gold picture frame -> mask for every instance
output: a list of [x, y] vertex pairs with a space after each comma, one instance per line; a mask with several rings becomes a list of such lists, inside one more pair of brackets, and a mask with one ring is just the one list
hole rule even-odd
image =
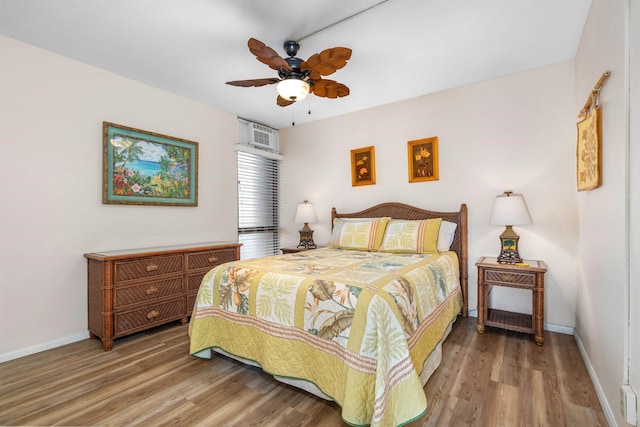
[[372, 185], [376, 183], [375, 166], [375, 151], [374, 146], [365, 147], [351, 150], [352, 186]]
[[410, 183], [428, 181], [434, 181], [439, 179], [438, 156], [438, 137], [433, 137], [416, 140], [408, 141], [408, 170]]
[[577, 139], [576, 158], [577, 168], [576, 175], [578, 191], [585, 191], [594, 189], [598, 187], [602, 184], [602, 154], [601, 131], [601, 111], [599, 106], [591, 109], [586, 118], [577, 123]]

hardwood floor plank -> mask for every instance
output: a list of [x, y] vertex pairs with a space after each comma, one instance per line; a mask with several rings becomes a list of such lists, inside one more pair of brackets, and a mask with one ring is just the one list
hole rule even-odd
[[523, 384], [523, 379], [527, 377], [523, 374], [526, 369], [521, 363], [523, 351], [522, 350], [523, 346], [529, 345], [530, 336], [509, 331], [509, 332], [503, 335], [505, 342], [505, 347], [504, 351], [505, 355], [500, 374], [500, 378], [499, 382], [511, 385], [519, 388], [527, 386]]
[[531, 379], [531, 393], [530, 398], [532, 410], [531, 418], [533, 422], [532, 425], [538, 427], [549, 426], [551, 422], [551, 417], [548, 410], [544, 393], [544, 379], [541, 371], [534, 370], [530, 370], [531, 374], [530, 381]]
[[450, 425], [455, 414], [454, 412], [459, 400], [454, 396], [446, 395], [441, 398], [436, 399], [436, 402], [432, 402], [427, 414], [429, 415], [423, 420], [419, 420], [408, 425], [420, 425], [426, 427], [446, 426]]
[[503, 383], [494, 383], [493, 391], [493, 395], [491, 400], [491, 404], [486, 404], [482, 413], [484, 421], [480, 425], [500, 427], [509, 427], [516, 426], [521, 424], [521, 395], [522, 389]]
[[[303, 426], [326, 427], [345, 426], [339, 406], [277, 381], [263, 371], [217, 354], [209, 361], [189, 357], [187, 328], [175, 323], [117, 340], [111, 352], [103, 352], [99, 340], [85, 340], [16, 360], [0, 364], [0, 425], [137, 426], [217, 426], [234, 427]], [[475, 318], [458, 319], [443, 347], [443, 361], [425, 387], [429, 408], [426, 415], [410, 423], [407, 427], [498, 426], [544, 427], [607, 426], [605, 418], [573, 337], [547, 332], [544, 347], [536, 346], [531, 336], [490, 328], [483, 334], [476, 334]]]
[[550, 338], [554, 341], [553, 349], [554, 361], [558, 369], [558, 377], [559, 387], [563, 401], [574, 403], [583, 406], [589, 406], [597, 403], [598, 399], [578, 349], [574, 342], [573, 337], [560, 335], [555, 335]]
[[500, 335], [500, 338], [497, 344], [492, 365], [490, 380], [497, 382], [501, 381], [502, 375], [502, 368], [505, 361], [505, 356], [504, 356], [506, 337], [505, 335]]

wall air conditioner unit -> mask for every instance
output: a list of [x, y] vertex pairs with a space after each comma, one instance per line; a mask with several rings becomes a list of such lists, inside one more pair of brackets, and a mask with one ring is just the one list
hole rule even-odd
[[274, 129], [255, 123], [247, 121], [242, 119], [238, 119], [239, 127], [239, 143], [245, 145], [251, 146], [255, 148], [266, 150], [273, 153], [279, 153], [279, 140], [278, 131]]

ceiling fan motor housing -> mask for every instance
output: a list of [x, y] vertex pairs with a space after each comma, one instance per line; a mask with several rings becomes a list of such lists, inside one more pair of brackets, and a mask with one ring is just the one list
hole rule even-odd
[[292, 67], [292, 70], [290, 71], [282, 67], [278, 70], [278, 74], [281, 79], [286, 79], [291, 78], [303, 80], [307, 79], [311, 71], [312, 70], [308, 70], [300, 71], [299, 67], [297, 68]]
[[285, 41], [284, 45], [284, 49], [287, 54], [291, 57], [295, 57], [300, 47], [299, 43], [295, 41]]

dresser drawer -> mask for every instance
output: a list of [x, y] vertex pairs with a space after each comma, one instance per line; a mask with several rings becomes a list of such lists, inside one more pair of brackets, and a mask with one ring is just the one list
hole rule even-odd
[[188, 292], [197, 292], [199, 288], [203, 278], [206, 274], [206, 272], [201, 272], [203, 273], [198, 273], [189, 275], [187, 278], [187, 286]]
[[189, 271], [208, 268], [212, 268], [223, 263], [234, 261], [236, 258], [236, 250], [234, 248], [215, 250], [203, 252], [187, 253], [187, 269]]
[[116, 310], [129, 305], [161, 299], [172, 296], [180, 296], [183, 292], [183, 282], [182, 277], [175, 277], [170, 279], [160, 280], [132, 286], [120, 286], [115, 288], [115, 302], [114, 306]]
[[137, 310], [115, 314], [114, 337], [126, 335], [137, 330], [147, 329], [148, 327], [163, 323], [170, 320], [183, 318], [185, 311], [185, 298], [181, 297], [176, 299], [156, 304], [152, 304]]
[[490, 269], [484, 269], [484, 279], [487, 284], [490, 285], [494, 283], [503, 286], [527, 287], [533, 288], [535, 284], [535, 274], [523, 272], [519, 273], [511, 271], [494, 270]]
[[173, 256], [162, 256], [139, 259], [130, 261], [116, 262], [114, 265], [114, 282], [117, 283], [132, 280], [163, 275], [171, 273], [181, 273], [183, 270], [183, 255], [175, 255]]

